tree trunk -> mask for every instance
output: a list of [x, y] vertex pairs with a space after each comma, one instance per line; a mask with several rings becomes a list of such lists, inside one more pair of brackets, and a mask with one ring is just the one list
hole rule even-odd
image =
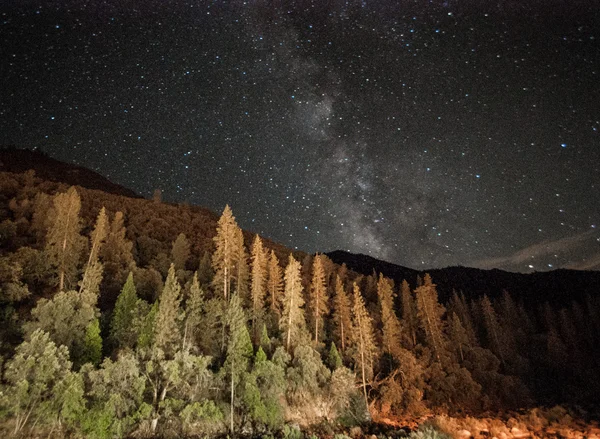
[[234, 428], [234, 364], [232, 360], [231, 373], [231, 386], [230, 417], [230, 430], [231, 434], [233, 434]]

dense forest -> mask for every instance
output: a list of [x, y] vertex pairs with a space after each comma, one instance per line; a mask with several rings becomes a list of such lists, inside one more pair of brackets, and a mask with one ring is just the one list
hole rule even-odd
[[564, 404], [560, 416], [592, 416], [600, 389], [598, 378], [600, 362], [600, 296], [593, 294], [564, 306], [531, 306], [505, 292], [499, 298], [473, 297], [456, 290], [447, 301], [440, 301], [434, 278], [426, 274], [411, 282], [395, 282], [381, 274], [361, 275], [321, 254], [299, 253], [240, 229], [229, 206], [219, 217], [201, 208], [163, 203], [158, 192], [153, 200], [128, 197], [42, 179], [29, 171], [21, 173], [0, 172], [0, 352], [2, 356], [1, 427], [7, 435], [104, 438], [123, 437], [194, 437], [225, 434], [276, 435], [293, 439], [301, 435], [293, 426], [304, 426], [331, 438], [338, 431], [376, 421], [397, 425], [433, 414], [470, 415]]

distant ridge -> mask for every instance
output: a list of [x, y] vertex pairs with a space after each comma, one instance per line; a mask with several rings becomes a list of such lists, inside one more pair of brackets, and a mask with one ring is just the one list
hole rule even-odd
[[112, 194], [133, 198], [143, 198], [132, 190], [112, 182], [101, 175], [87, 168], [63, 162], [52, 158], [45, 153], [38, 150], [20, 149], [14, 147], [0, 148], [0, 171], [16, 173], [23, 173], [30, 169], [34, 170], [37, 177], [47, 180], [58, 182], [62, 182], [71, 185], [76, 185], [90, 189], [100, 190]]
[[516, 273], [495, 269], [487, 270], [465, 267], [452, 267], [420, 271], [376, 259], [370, 256], [337, 250], [326, 254], [332, 261], [338, 264], [345, 263], [349, 269], [365, 275], [370, 275], [374, 271], [394, 280], [397, 286], [405, 279], [414, 289], [417, 281], [417, 276], [429, 273], [437, 286], [441, 302], [445, 302], [451, 297], [453, 290], [462, 291], [469, 298], [477, 298], [485, 294], [492, 298], [500, 297], [505, 289], [518, 301], [522, 300], [529, 305], [541, 305], [546, 301], [552, 304], [569, 305], [574, 299], [583, 305], [587, 295], [600, 297], [600, 271], [585, 271], [562, 269], [545, 272], [523, 273]]

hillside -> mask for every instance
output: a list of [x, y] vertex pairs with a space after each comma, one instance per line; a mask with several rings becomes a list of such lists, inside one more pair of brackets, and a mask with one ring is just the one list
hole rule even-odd
[[11, 148], [4, 148], [0, 150], [0, 171], [5, 172], [18, 173], [22, 173], [30, 170], [34, 170], [37, 176], [42, 179], [51, 181], [64, 183], [70, 185], [75, 185], [90, 189], [100, 190], [104, 192], [131, 198], [142, 198], [133, 191], [112, 182], [103, 176], [87, 168], [63, 162], [52, 158], [40, 150], [34, 150]]
[[530, 305], [539, 305], [545, 302], [567, 307], [572, 301], [584, 301], [586, 296], [600, 296], [600, 272], [561, 269], [546, 272], [524, 273], [509, 272], [496, 269], [487, 270], [465, 267], [451, 267], [419, 271], [376, 259], [366, 255], [354, 254], [343, 251], [335, 251], [326, 254], [332, 261], [338, 264], [346, 263], [348, 268], [364, 275], [370, 275], [374, 271], [392, 279], [399, 285], [405, 279], [412, 287], [416, 286], [418, 276], [422, 277], [426, 273], [430, 274], [437, 286], [441, 301], [446, 303], [454, 290], [464, 292], [467, 297], [474, 299], [487, 295], [491, 298], [499, 298], [506, 289], [518, 301], [522, 301]]

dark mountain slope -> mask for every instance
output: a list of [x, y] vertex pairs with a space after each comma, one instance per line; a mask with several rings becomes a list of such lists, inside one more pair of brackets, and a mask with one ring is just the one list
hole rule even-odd
[[436, 284], [442, 301], [446, 301], [451, 295], [453, 290], [464, 292], [467, 297], [475, 298], [486, 294], [492, 298], [500, 296], [504, 290], [508, 290], [515, 299], [521, 300], [530, 305], [541, 304], [547, 301], [553, 304], [566, 305], [575, 300], [583, 302], [587, 294], [594, 296], [600, 295], [600, 271], [583, 271], [562, 269], [546, 272], [537, 272], [529, 274], [507, 272], [495, 269], [491, 270], [486, 270], [464, 267], [450, 267], [442, 269], [433, 269], [420, 272], [416, 270], [379, 260], [369, 256], [349, 253], [344, 251], [335, 251], [327, 254], [334, 262], [339, 264], [346, 263], [349, 269], [367, 275], [381, 272], [385, 276], [393, 279], [398, 286], [405, 278], [412, 287], [416, 286], [417, 276], [429, 273]]
[[35, 171], [37, 177], [47, 180], [80, 186], [89, 189], [94, 189], [117, 195], [133, 198], [142, 198], [133, 191], [120, 185], [116, 184], [99, 174], [87, 168], [59, 161], [50, 157], [41, 151], [35, 150], [20, 149], [12, 148], [0, 149], [0, 171], [15, 173], [22, 173], [31, 169]]

